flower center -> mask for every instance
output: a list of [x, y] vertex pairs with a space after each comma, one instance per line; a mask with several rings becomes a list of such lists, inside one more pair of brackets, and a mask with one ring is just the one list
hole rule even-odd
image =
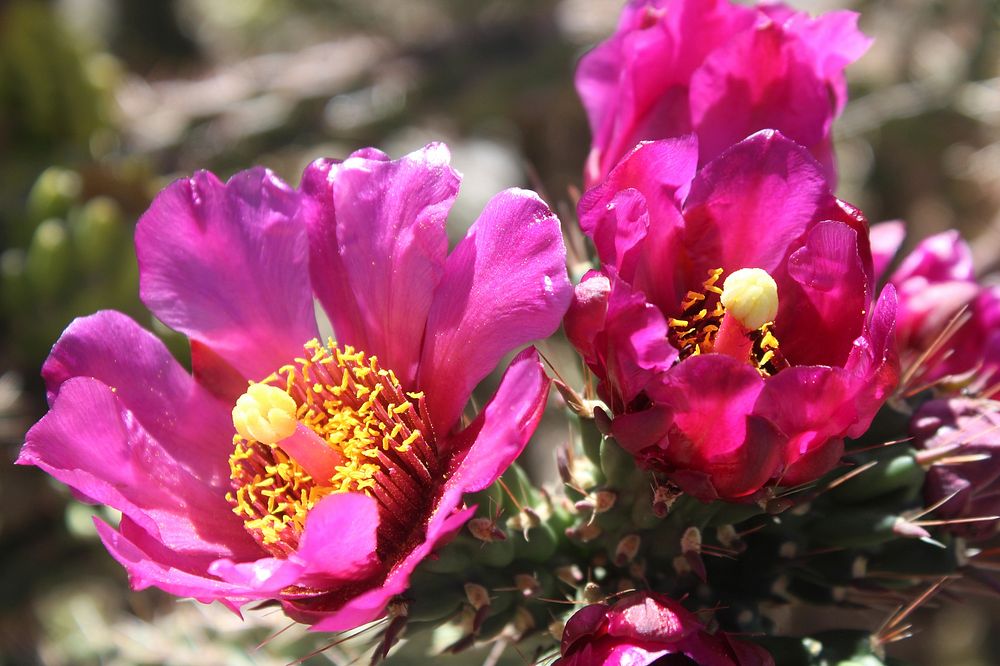
[[726, 278], [721, 289], [717, 284], [723, 273], [723, 268], [710, 269], [701, 291], [688, 291], [682, 303], [680, 316], [668, 319], [669, 330], [668, 339], [680, 352], [678, 360], [705, 353], [724, 353], [750, 363], [764, 376], [770, 376], [789, 365], [779, 350], [779, 343], [772, 331], [778, 308], [777, 284], [764, 269], [746, 268], [735, 271]]
[[374, 497], [380, 505], [380, 530], [391, 532], [386, 536], [405, 537], [429, 501], [441, 468], [422, 393], [405, 393], [391, 370], [380, 368], [377, 359], [347, 346], [340, 350], [331, 339], [326, 346], [314, 339], [304, 346], [305, 354], [258, 383], [252, 383], [233, 408], [234, 451], [229, 460], [233, 491], [226, 496], [250, 533], [270, 553], [284, 557], [296, 550], [309, 511], [328, 494], [359, 491]]

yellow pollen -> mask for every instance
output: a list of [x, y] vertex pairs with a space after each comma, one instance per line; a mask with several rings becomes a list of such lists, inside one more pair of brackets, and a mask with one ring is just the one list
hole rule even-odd
[[[229, 461], [233, 491], [226, 496], [252, 536], [273, 554], [284, 557], [295, 550], [309, 511], [329, 493], [362, 492], [373, 496], [389, 511], [405, 515], [398, 502], [412, 501], [417, 508], [426, 497], [409, 497], [405, 490], [423, 488], [439, 473], [432, 434], [422, 418], [426, 411], [423, 392], [405, 393], [392, 371], [380, 368], [378, 360], [348, 346], [339, 349], [331, 339], [327, 346], [314, 339], [304, 345], [306, 354], [258, 383], [253, 383], [236, 402], [232, 415], [236, 432]], [[315, 446], [327, 445], [330, 453], [309, 449], [317, 456], [309, 470], [325, 469], [324, 478], [313, 478], [282, 446], [282, 442], [293, 434], [300, 423], [318, 436]], [[391, 467], [391, 487], [382, 488], [389, 472]], [[297, 440], [286, 443], [290, 447], [303, 445]]]
[[733, 317], [748, 330], [756, 330], [766, 323], [774, 321], [778, 308], [777, 286], [774, 280], [765, 270], [757, 268], [743, 268], [730, 274], [724, 282], [720, 300], [728, 315]]

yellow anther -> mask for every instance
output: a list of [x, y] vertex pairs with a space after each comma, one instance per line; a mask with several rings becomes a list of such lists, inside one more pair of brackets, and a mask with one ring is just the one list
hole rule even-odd
[[728, 315], [732, 316], [748, 330], [754, 330], [769, 322], [773, 321], [777, 313], [778, 307], [777, 285], [773, 279], [765, 270], [757, 268], [744, 268], [731, 273], [724, 282], [720, 300]]
[[266, 444], [274, 444], [293, 434], [297, 424], [296, 416], [297, 406], [294, 399], [284, 391], [269, 384], [258, 383], [252, 385], [237, 401], [232, 413], [233, 423], [238, 434], [245, 439], [257, 441]]

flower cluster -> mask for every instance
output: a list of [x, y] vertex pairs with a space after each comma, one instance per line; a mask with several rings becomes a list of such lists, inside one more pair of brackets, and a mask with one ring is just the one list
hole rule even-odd
[[[394, 160], [373, 148], [308, 165], [297, 188], [259, 167], [222, 181], [206, 171], [168, 185], [137, 224], [142, 300], [159, 320], [190, 339], [191, 373], [154, 336], [122, 313], [104, 311], [72, 322], [42, 368], [50, 410], [28, 433], [18, 463], [36, 465], [71, 488], [77, 498], [121, 511], [117, 527], [96, 521], [103, 544], [128, 572], [131, 583], [238, 609], [249, 602], [276, 602], [293, 619], [320, 631], [344, 631], [386, 618], [376, 658], [385, 656], [408, 621], [428, 629], [458, 618], [466, 634], [448, 652], [502, 635], [507, 643], [544, 632], [564, 665], [686, 663], [725, 666], [776, 663], [754, 639], [773, 629], [760, 601], [850, 585], [870, 558], [915, 537], [952, 551], [947, 579], [958, 565], [962, 538], [996, 534], [1000, 474], [994, 457], [1000, 387], [1000, 291], [975, 277], [969, 248], [952, 231], [925, 240], [890, 273], [903, 233], [900, 222], [870, 227], [861, 210], [838, 198], [830, 129], [847, 101], [844, 69], [870, 45], [849, 11], [813, 18], [776, 3], [749, 7], [720, 0], [629, 0], [615, 34], [582, 58], [575, 80], [594, 134], [577, 219], [596, 256], [578, 285], [569, 281], [560, 220], [535, 193], [514, 188], [497, 194], [450, 253], [444, 225], [461, 183], [440, 143]], [[557, 452], [564, 488], [536, 489], [514, 463], [541, 421], [554, 382], [576, 427], [574, 445]], [[578, 388], [551, 378], [532, 342], [548, 338], [561, 323], [587, 378]], [[511, 354], [493, 397], [477, 408], [471, 394]], [[828, 663], [823, 642], [813, 641], [796, 663]], [[541, 603], [583, 604], [570, 618]], [[796, 552], [839, 558], [803, 565]], [[866, 656], [879, 657], [882, 643], [868, 639]], [[752, 552], [753, 572], [735, 563]]]

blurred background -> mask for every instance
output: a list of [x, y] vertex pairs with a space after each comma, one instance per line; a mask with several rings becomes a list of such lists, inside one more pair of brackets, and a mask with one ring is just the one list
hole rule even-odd
[[[341, 156], [371, 144], [397, 157], [434, 139], [447, 141], [465, 181], [449, 225], [458, 239], [492, 193], [509, 186], [534, 186], [572, 224], [569, 188], [579, 187], [590, 136], [572, 85], [574, 62], [583, 51], [612, 31], [622, 0], [0, 0], [0, 448], [4, 460], [0, 472], [0, 664], [285, 664], [325, 644], [298, 626], [269, 639], [287, 623], [274, 613], [250, 612], [244, 622], [220, 607], [173, 600], [155, 591], [129, 592], [124, 573], [99, 545], [90, 520], [96, 509], [79, 504], [37, 469], [12, 467], [25, 431], [46, 409], [38, 371], [51, 345], [71, 318], [105, 308], [120, 309], [158, 332], [184, 361], [185, 342], [153, 320], [137, 298], [137, 273], [131, 241], [135, 221], [158, 190], [173, 178], [205, 167], [224, 177], [255, 164], [266, 164], [294, 185], [304, 165], [319, 156]], [[788, 4], [814, 12], [846, 7], [860, 11], [862, 29], [877, 40], [869, 53], [849, 70], [853, 99], [836, 128], [842, 197], [860, 206], [873, 221], [903, 217], [911, 225], [909, 243], [952, 226], [969, 238], [982, 273], [1000, 269], [1000, 3], [996, 0], [793, 0]], [[899, 651], [919, 664], [996, 664], [997, 637], [983, 611], [971, 603], [947, 614], [929, 615], [924, 633]], [[309, 659], [308, 663], [351, 663], [352, 647], [341, 645]], [[566, 437], [558, 423], [538, 439]], [[536, 446], [541, 466], [550, 452]]]

